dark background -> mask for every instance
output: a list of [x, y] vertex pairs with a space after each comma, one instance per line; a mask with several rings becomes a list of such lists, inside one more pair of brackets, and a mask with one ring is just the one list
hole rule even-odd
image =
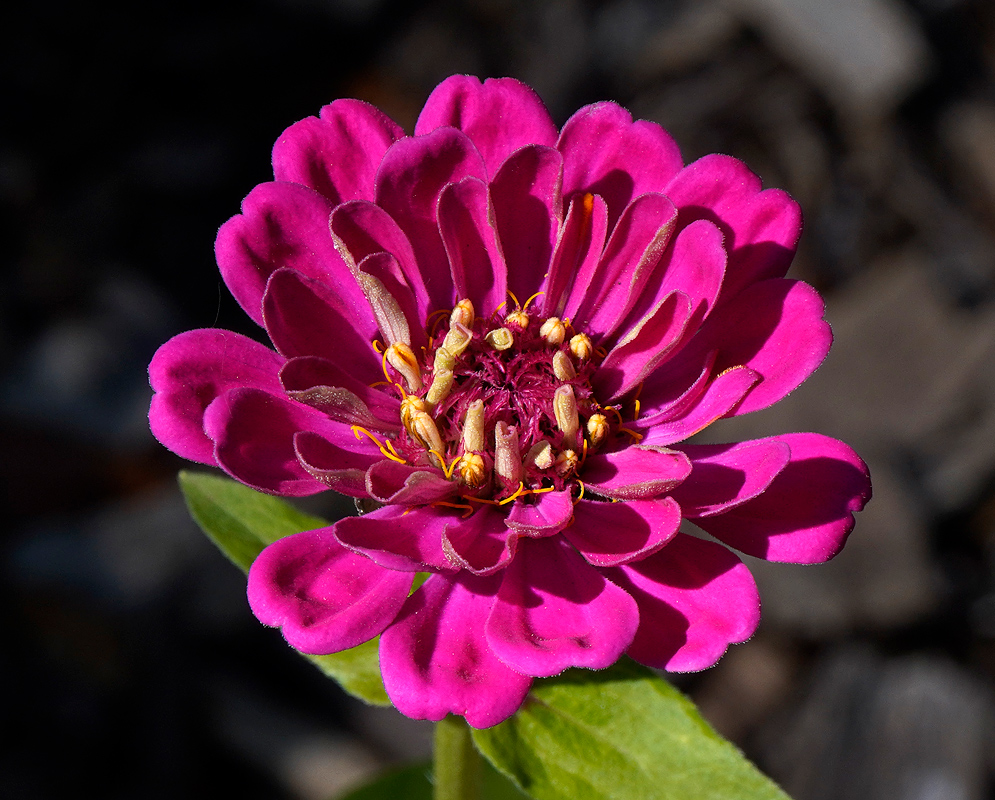
[[[270, 178], [269, 150], [282, 129], [339, 96], [361, 97], [382, 107], [409, 130], [434, 84], [453, 72], [516, 76], [535, 86], [560, 124], [582, 103], [612, 98], [673, 132], [688, 161], [710, 152], [729, 152], [799, 199], [807, 226], [792, 272], [824, 292], [837, 343], [822, 370], [774, 410], [717, 425], [715, 437], [734, 439], [790, 430], [816, 430], [848, 440], [871, 465], [876, 493], [843, 554], [827, 567], [768, 566], [752, 561], [766, 606], [759, 633], [705, 674], [675, 678], [714, 723], [800, 800], [972, 800], [992, 797], [995, 615], [995, 8], [982, 0], [593, 0], [417, 2], [390, 0], [260, 0], [235, 3], [149, 2], [121, 9], [44, 0], [5, 11], [0, 33], [0, 259], [0, 474], [2, 478], [0, 701], [0, 795], [12, 798], [51, 798], [97, 791], [103, 798], [234, 797], [322, 799], [386, 764], [427, 754], [429, 728], [357, 706], [252, 619], [245, 604], [243, 577], [195, 530], [174, 484], [182, 464], [148, 435], [146, 364], [157, 346], [179, 330], [216, 325], [257, 335], [222, 285], [213, 262], [213, 235], [254, 185]], [[343, 506], [321, 497], [308, 507], [332, 515]]]

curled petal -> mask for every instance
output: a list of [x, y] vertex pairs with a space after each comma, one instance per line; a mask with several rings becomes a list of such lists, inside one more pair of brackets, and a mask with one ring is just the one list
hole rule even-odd
[[622, 503], [609, 503], [581, 500], [577, 506], [574, 524], [564, 530], [563, 535], [584, 557], [589, 563], [597, 567], [610, 567], [643, 559], [661, 549], [677, 533], [681, 518], [681, 509], [671, 497], [635, 500]]
[[817, 563], [830, 559], [839, 552], [854, 525], [853, 514], [862, 509], [871, 496], [870, 478], [866, 465], [849, 446], [833, 438], [811, 433], [798, 433], [778, 436], [761, 442], [779, 441], [790, 448], [791, 460], [763, 492], [745, 502], [713, 516], [695, 517], [695, 523], [712, 535], [744, 553], [769, 560], [794, 563]]
[[[298, 462], [310, 476], [327, 487], [347, 496], [363, 498], [369, 496], [366, 486], [366, 471], [384, 457], [376, 450], [358, 451], [341, 446], [316, 433], [309, 431], [300, 431], [293, 436], [293, 446]], [[347, 442], [349, 446], [356, 442]]]
[[690, 475], [691, 463], [683, 453], [662, 447], [632, 446], [620, 451], [590, 456], [586, 461], [583, 473], [584, 482], [602, 496], [622, 500], [631, 500], [658, 496], [671, 490]]
[[[280, 383], [291, 398], [315, 408], [340, 421], [360, 425], [382, 431], [390, 431], [399, 429], [400, 402], [397, 398], [379, 391], [360, 381], [333, 362], [317, 356], [303, 356], [289, 359], [280, 371]], [[333, 394], [339, 390], [346, 392], [363, 405], [354, 405], [352, 399], [342, 400], [346, 396]]]
[[635, 599], [639, 609], [639, 628], [626, 654], [647, 666], [678, 672], [698, 671], [711, 666], [723, 655], [729, 644], [743, 642], [752, 635], [760, 619], [760, 601], [756, 585], [748, 569], [732, 552], [715, 543], [679, 533], [661, 551], [641, 561], [620, 567], [608, 573]]
[[522, 536], [537, 537], [549, 536], [562, 530], [568, 523], [573, 513], [572, 491], [568, 490], [545, 492], [537, 495], [534, 503], [515, 502], [506, 519], [506, 525]]
[[450, 126], [459, 129], [471, 139], [483, 158], [490, 176], [494, 175], [502, 163], [517, 149], [528, 144], [555, 145], [558, 133], [556, 127], [540, 98], [529, 86], [510, 78], [487, 79], [482, 83], [474, 76], [454, 75], [439, 84], [428, 98], [415, 126], [415, 135], [426, 134], [438, 128]]
[[481, 728], [492, 726], [512, 715], [522, 703], [531, 684], [531, 678], [514, 671], [500, 661], [488, 646], [481, 623], [489, 615], [500, 581], [500, 575], [480, 577], [463, 573], [454, 577], [433, 575], [411, 595], [393, 624], [383, 633], [380, 643], [380, 663], [386, 692], [397, 709], [411, 718], [438, 721], [451, 712], [463, 716], [472, 727]]
[[330, 654], [354, 647], [377, 636], [395, 617], [405, 601], [412, 582], [412, 575], [383, 569], [366, 558], [349, 552], [336, 541], [332, 526], [295, 534], [278, 540], [264, 549], [252, 564], [248, 577], [248, 601], [253, 612], [263, 624], [282, 628], [284, 636], [291, 645], [302, 652], [312, 654]]
[[385, 459], [372, 467], [366, 477], [366, 484], [369, 495], [379, 502], [387, 504], [412, 505], [421, 505], [448, 499], [455, 495], [458, 487], [452, 482], [447, 480], [437, 472], [424, 467], [401, 464], [392, 460]]
[[335, 204], [357, 199], [373, 199], [376, 171], [388, 147], [404, 135], [403, 130], [385, 114], [370, 104], [352, 99], [339, 99], [321, 109], [320, 118], [309, 117], [289, 127], [278, 139], [273, 149], [274, 179], [302, 184], [319, 192]]
[[240, 334], [217, 329], [200, 329], [182, 333], [172, 338], [158, 349], [149, 366], [150, 385], [155, 393], [151, 402], [149, 417], [152, 433], [162, 444], [182, 457], [205, 464], [215, 465], [214, 444], [204, 431], [203, 424], [204, 412], [213, 400], [230, 389], [242, 386], [258, 388], [271, 392], [280, 392], [279, 371], [283, 364], [283, 358], [264, 346]]
[[506, 664], [525, 674], [544, 677], [555, 675], [570, 667], [606, 668], [615, 662], [630, 644], [638, 623], [638, 610], [633, 599], [584, 560], [559, 537], [519, 540], [519, 554], [502, 575], [501, 586], [486, 625], [487, 640], [495, 654]]
[[359, 517], [348, 517], [338, 522], [335, 531], [338, 541], [350, 550], [363, 555], [383, 567], [393, 570], [408, 571], [455, 571], [458, 567], [450, 561], [442, 546], [442, 538], [447, 526], [459, 522], [459, 515], [451, 509], [426, 506], [408, 508], [396, 505], [388, 505]]
[[460, 524], [453, 524], [446, 527], [442, 539], [442, 545], [450, 560], [461, 568], [479, 575], [491, 574], [507, 566], [515, 556], [518, 534], [504, 525], [504, 516], [485, 506]]
[[564, 222], [559, 231], [549, 270], [542, 285], [544, 316], [563, 316], [566, 305], [577, 306], [583, 299], [583, 293], [588, 286], [584, 283], [593, 276], [601, 258], [608, 232], [607, 207], [603, 199], [592, 194], [578, 195], [571, 200]]

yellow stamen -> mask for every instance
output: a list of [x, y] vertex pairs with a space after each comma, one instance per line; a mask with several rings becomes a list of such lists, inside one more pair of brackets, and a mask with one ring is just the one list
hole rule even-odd
[[584, 497], [585, 491], [585, 486], [582, 480], [579, 479], [575, 482], [579, 485], [580, 489], [578, 496], [573, 501], [574, 506]]
[[507, 290], [507, 293], [515, 303], [517, 309], [521, 309], [522, 307], [515, 294], [509, 290]]
[[379, 354], [383, 352], [380, 348], [385, 346], [378, 339], [374, 339], [372, 342], [373, 349]]
[[406, 460], [401, 457], [397, 454], [389, 440], [386, 446], [376, 436], [366, 429], [357, 425], [352, 425], [351, 429], [357, 439], [361, 439], [363, 434], [374, 442], [385, 457], [402, 464], [407, 464]]
[[462, 519], [466, 519], [474, 513], [473, 507], [467, 504], [460, 504], [443, 501], [436, 501], [430, 504], [432, 506], [442, 506], [457, 509], [465, 509], [467, 512], [460, 516]]
[[498, 505], [505, 505], [526, 494], [530, 493], [524, 486], [524, 482], [520, 482], [518, 488], [512, 495], [498, 502]]
[[644, 437], [644, 435], [624, 426], [620, 426], [618, 430], [622, 433], [624, 433], [634, 438], [637, 443], [641, 441]]
[[644, 383], [640, 382], [637, 387], [633, 400], [634, 406], [634, 410], [633, 421], [637, 420], [640, 414], [641, 407], [640, 398]]
[[543, 291], [538, 291], [528, 298], [522, 308], [523, 311], [527, 311], [528, 308], [532, 301], [541, 295], [546, 293]]

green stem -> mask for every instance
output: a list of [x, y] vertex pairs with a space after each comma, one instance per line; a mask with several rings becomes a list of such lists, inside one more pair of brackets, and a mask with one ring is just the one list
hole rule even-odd
[[433, 765], [434, 781], [434, 800], [478, 800], [481, 796], [481, 758], [472, 741], [469, 728], [461, 717], [449, 715], [437, 723], [435, 728]]

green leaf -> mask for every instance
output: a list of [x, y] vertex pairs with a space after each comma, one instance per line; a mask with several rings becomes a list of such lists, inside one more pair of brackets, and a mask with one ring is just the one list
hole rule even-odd
[[[432, 766], [428, 762], [411, 765], [390, 771], [374, 779], [375, 780], [342, 796], [338, 800], [409, 800], [432, 800]], [[485, 761], [483, 765], [482, 778], [482, 800], [528, 800], [527, 796], [523, 794], [506, 778]]]
[[[267, 545], [281, 538], [298, 532], [328, 526], [328, 521], [303, 513], [281, 499], [255, 491], [227, 478], [205, 473], [182, 471], [179, 475], [179, 483], [191, 515], [204, 532], [232, 562], [247, 572], [252, 562]], [[314, 663], [328, 676], [336, 680], [349, 693], [373, 705], [390, 705], [382, 684], [377, 653], [378, 638], [350, 650], [323, 656], [304, 656]]]
[[571, 670], [551, 680], [537, 681], [520, 712], [494, 728], [473, 731], [474, 740], [485, 757], [536, 800], [614, 799], [721, 800], [788, 800], [787, 795], [761, 773], [730, 743], [719, 736], [700, 716], [691, 701], [651, 671], [625, 659], [605, 671]]

